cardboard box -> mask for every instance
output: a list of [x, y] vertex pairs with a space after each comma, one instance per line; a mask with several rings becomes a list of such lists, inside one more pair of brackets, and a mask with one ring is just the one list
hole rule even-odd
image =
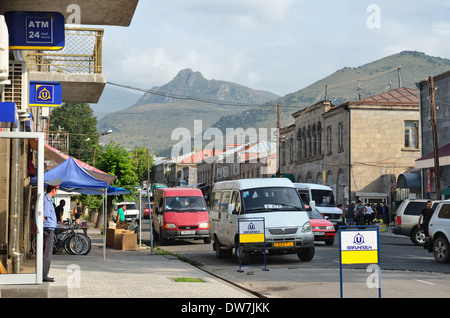
[[115, 246], [115, 236], [118, 234], [123, 232], [123, 230], [119, 229], [111, 228], [107, 228], [106, 237], [106, 246], [109, 247], [114, 248]]
[[137, 250], [137, 235], [132, 231], [126, 230], [122, 230], [115, 233], [114, 242], [114, 248], [124, 250]]

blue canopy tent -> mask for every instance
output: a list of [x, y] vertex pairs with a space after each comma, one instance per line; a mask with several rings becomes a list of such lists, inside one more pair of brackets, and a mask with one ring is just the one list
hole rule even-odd
[[[104, 233], [106, 233], [106, 213], [105, 209], [106, 201], [106, 195], [113, 195], [129, 193], [129, 191], [121, 188], [117, 188], [109, 185], [116, 177], [104, 173], [99, 173], [97, 170], [96, 175], [99, 179], [91, 175], [92, 171], [87, 171], [80, 166], [71, 156], [68, 159], [52, 169], [44, 173], [44, 184], [55, 179], [62, 179], [59, 188], [69, 192], [77, 192], [85, 194], [90, 194], [103, 195], [104, 197], [103, 211], [104, 221]], [[37, 177], [33, 177], [30, 182], [32, 186], [37, 184]], [[104, 237], [103, 249], [104, 257], [105, 259], [106, 239], [106, 234]]]
[[[106, 189], [108, 186], [108, 181], [100, 180], [92, 176], [79, 166], [72, 157], [68, 159], [54, 168], [44, 173], [44, 183], [51, 180], [56, 179], [61, 179], [62, 183], [60, 184], [60, 188], [67, 191], [76, 192], [82, 192], [83, 189]], [[37, 178], [33, 177], [30, 181], [32, 185], [37, 185]]]

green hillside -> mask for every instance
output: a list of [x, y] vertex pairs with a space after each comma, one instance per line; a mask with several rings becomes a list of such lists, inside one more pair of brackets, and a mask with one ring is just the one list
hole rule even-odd
[[[327, 87], [327, 99], [332, 101], [336, 105], [352, 100], [358, 100], [360, 94], [362, 99], [384, 92], [390, 87], [394, 89], [399, 87], [399, 73], [402, 86], [416, 89], [415, 83], [422, 81], [432, 75], [436, 75], [450, 70], [450, 60], [437, 57], [432, 57], [420, 52], [406, 51], [354, 68], [345, 67], [305, 88], [270, 102], [271, 105], [281, 104], [281, 120], [282, 126], [286, 126], [294, 122], [291, 114], [301, 109], [325, 98], [325, 88]], [[243, 127], [265, 127], [269, 128], [276, 127], [276, 106], [262, 107], [257, 109], [247, 110], [241, 113], [222, 117], [214, 126], [223, 129], [227, 127], [232, 127], [233, 123], [238, 123]]]
[[[203, 131], [211, 126], [217, 127], [225, 133], [225, 128], [273, 128], [277, 126], [276, 105], [281, 104], [281, 125], [286, 126], [294, 122], [291, 114], [307, 106], [324, 99], [326, 86], [326, 97], [336, 105], [352, 100], [369, 97], [399, 86], [399, 75], [402, 86], [416, 88], [416, 83], [434, 75], [450, 70], [450, 59], [432, 57], [420, 52], [404, 51], [358, 67], [346, 67], [296, 92], [280, 97], [268, 92], [254, 90], [234, 83], [205, 79], [200, 72], [194, 72], [189, 69], [183, 70], [170, 82], [163, 86], [151, 89], [159, 95], [146, 93], [133, 106], [123, 110], [105, 115], [98, 123], [98, 131], [112, 129], [114, 133], [104, 137], [103, 141], [108, 142], [112, 139], [128, 148], [139, 146], [149, 147], [152, 152], [167, 155], [172, 146], [180, 139], [171, 140], [171, 135], [175, 128], [186, 128], [193, 132], [194, 120], [201, 120]], [[250, 107], [223, 105], [190, 100], [175, 99], [164, 93], [210, 100], [260, 105], [256, 107]]]

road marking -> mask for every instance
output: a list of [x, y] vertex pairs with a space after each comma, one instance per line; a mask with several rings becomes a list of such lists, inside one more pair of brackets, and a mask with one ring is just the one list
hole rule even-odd
[[425, 284], [426, 284], [430, 285], [435, 286], [436, 284], [429, 282], [421, 280], [416, 279], [414, 280]]

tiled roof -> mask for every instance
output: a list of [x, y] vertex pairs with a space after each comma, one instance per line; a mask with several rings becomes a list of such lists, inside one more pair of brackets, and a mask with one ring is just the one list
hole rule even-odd
[[408, 105], [415, 104], [419, 105], [419, 91], [409, 88], [401, 87], [396, 89], [373, 96], [365, 99], [348, 102], [350, 104], [361, 104], [394, 105]]

